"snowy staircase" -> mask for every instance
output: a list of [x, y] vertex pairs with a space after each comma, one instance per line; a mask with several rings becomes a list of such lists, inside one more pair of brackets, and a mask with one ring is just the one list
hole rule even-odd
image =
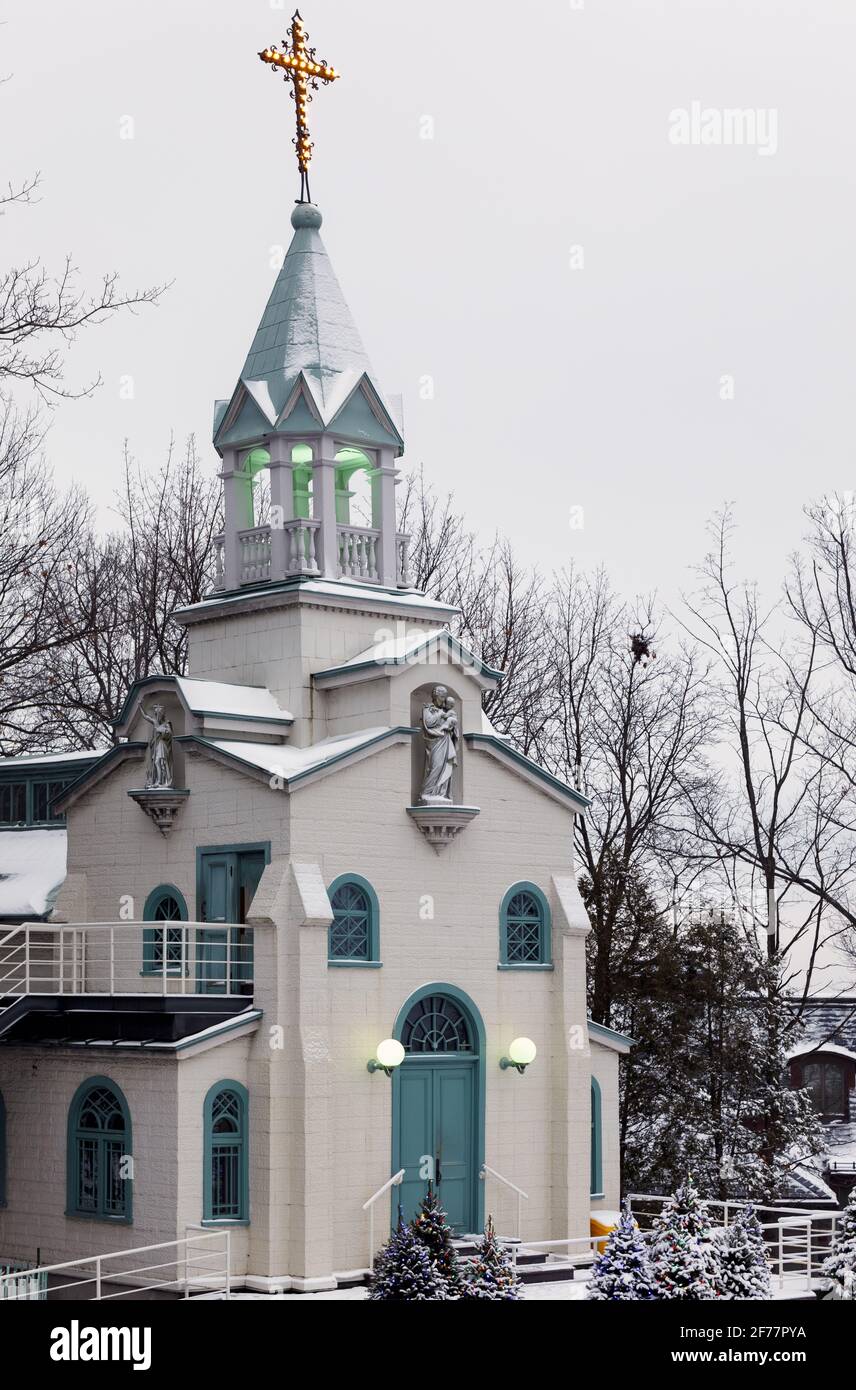
[[[566, 1281], [581, 1277], [592, 1262], [593, 1258], [581, 1257], [570, 1259], [562, 1255], [549, 1254], [512, 1239], [499, 1237], [500, 1242], [510, 1249], [516, 1248], [517, 1253], [516, 1260], [517, 1272], [523, 1284]], [[475, 1254], [478, 1236], [468, 1236], [452, 1241], [459, 1259], [465, 1261]]]

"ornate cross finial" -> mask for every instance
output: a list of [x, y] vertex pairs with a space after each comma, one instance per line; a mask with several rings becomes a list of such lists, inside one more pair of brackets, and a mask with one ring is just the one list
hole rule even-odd
[[290, 27], [291, 44], [283, 38], [281, 51], [275, 47], [270, 47], [259, 53], [260, 59], [271, 65], [271, 70], [282, 69], [284, 79], [293, 83], [291, 95], [296, 107], [297, 134], [294, 141], [301, 178], [301, 203], [311, 201], [309, 186], [309, 168], [313, 147], [309, 134], [307, 108], [312, 99], [311, 92], [319, 89], [319, 83], [330, 84], [341, 75], [324, 60], [317, 60], [315, 49], [307, 45], [308, 38], [300, 14], [296, 10]]

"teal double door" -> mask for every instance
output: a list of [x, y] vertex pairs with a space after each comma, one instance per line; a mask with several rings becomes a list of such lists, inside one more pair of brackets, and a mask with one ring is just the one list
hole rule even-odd
[[459, 1233], [476, 1230], [478, 1206], [478, 1082], [477, 1059], [453, 1055], [408, 1055], [396, 1075], [398, 1140], [397, 1167], [405, 1169], [401, 1185], [393, 1190], [393, 1225], [397, 1222], [399, 1201], [405, 1222], [412, 1218], [431, 1180], [451, 1223]]
[[252, 994], [253, 968], [252, 930], [243, 925], [266, 863], [266, 852], [256, 848], [201, 851], [199, 857], [199, 921], [231, 925], [201, 929], [197, 932], [196, 953], [197, 990], [201, 993]]

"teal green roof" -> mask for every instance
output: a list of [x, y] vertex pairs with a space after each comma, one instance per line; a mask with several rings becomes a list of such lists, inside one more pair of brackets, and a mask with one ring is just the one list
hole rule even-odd
[[254, 442], [264, 432], [302, 433], [338, 422], [339, 432], [368, 443], [403, 443], [388, 408], [319, 233], [321, 214], [313, 205], [298, 204], [292, 215], [294, 236], [250, 348], [235, 392], [225, 410], [220, 402], [215, 410], [215, 441], [222, 445]]

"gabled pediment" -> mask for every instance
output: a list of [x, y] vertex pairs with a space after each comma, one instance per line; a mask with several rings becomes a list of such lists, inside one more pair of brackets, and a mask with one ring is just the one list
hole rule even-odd
[[313, 683], [320, 689], [330, 689], [362, 681], [399, 675], [416, 667], [451, 667], [469, 677], [483, 690], [496, 690], [504, 674], [488, 666], [445, 628], [432, 631], [417, 630], [390, 637], [357, 654], [346, 663], [314, 672]]

